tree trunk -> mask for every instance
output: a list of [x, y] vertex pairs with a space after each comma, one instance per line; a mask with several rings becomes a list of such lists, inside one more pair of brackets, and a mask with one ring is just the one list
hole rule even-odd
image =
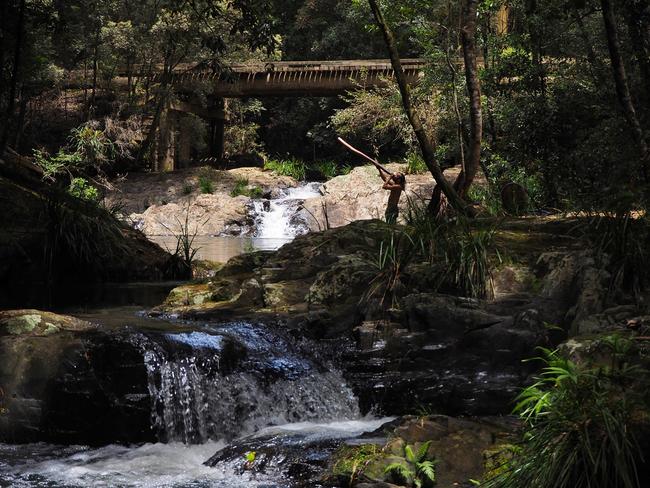
[[16, 25], [16, 32], [13, 67], [7, 109], [5, 114], [4, 127], [0, 139], [0, 157], [2, 157], [8, 141], [11, 123], [13, 116], [16, 94], [16, 90], [20, 73], [22, 57], [22, 53], [25, 17], [26, 1], [21, 0], [19, 10], [18, 21]]
[[[410, 91], [401, 63], [395, 40], [389, 27], [385, 20], [376, 0], [368, 0], [370, 6], [378, 26], [381, 30], [389, 53], [396, 80], [398, 84], [404, 109], [415, 134], [421, 149], [425, 163], [435, 180], [437, 185], [447, 198], [452, 206], [459, 212], [466, 213], [470, 211], [467, 205], [446, 180], [436, 159], [433, 145], [426, 134], [423, 124], [412, 106]], [[435, 206], [440, 206], [434, 202]]]
[[148, 154], [155, 139], [156, 133], [158, 129], [168, 96], [167, 91], [168, 84], [171, 73], [168, 74], [166, 66], [164, 66], [161, 83], [159, 90], [159, 97], [156, 106], [153, 119], [149, 131], [138, 152], [136, 161], [140, 164]]
[[[452, 102], [456, 119], [456, 128], [461, 167], [464, 171], [465, 167], [465, 150], [464, 125], [459, 106], [457, 84], [457, 72], [452, 59], [451, 49], [451, 29], [448, 29], [446, 38], [445, 55], [446, 63], [451, 77], [452, 95]], [[453, 21], [453, 8], [451, 2], [448, 3], [449, 21], [450, 25]], [[455, 46], [457, 46], [457, 38], [456, 40]]]
[[13, 143], [13, 148], [20, 154], [20, 143], [22, 135], [24, 131], [25, 125], [25, 119], [27, 108], [28, 99], [21, 94], [20, 99], [20, 106], [16, 125], [16, 129], [14, 138]]
[[93, 81], [91, 95], [91, 99], [90, 106], [94, 109], [95, 104], [97, 83], [98, 69], [98, 54], [99, 44], [100, 28], [98, 25], [95, 35], [94, 49], [93, 60]]
[[483, 128], [482, 119], [481, 94], [476, 57], [476, 45], [475, 38], [477, 22], [477, 8], [478, 0], [465, 0], [463, 7], [463, 25], [461, 31], [461, 39], [465, 69], [465, 73], [470, 105], [470, 137], [469, 152], [465, 166], [459, 175], [454, 186], [460, 197], [465, 198], [480, 166], [482, 135]]
[[642, 83], [644, 87], [645, 106], [650, 112], [650, 1], [646, 0], [626, 0], [625, 4], [626, 10], [626, 19], [628, 26], [632, 48], [639, 67]]
[[610, 0], [601, 0], [602, 12], [612, 68], [616, 89], [617, 97], [625, 118], [631, 130], [634, 140], [638, 147], [641, 161], [641, 169], [646, 183], [650, 175], [648, 166], [650, 154], [648, 152], [648, 146], [633, 103], [630, 92], [626, 72], [621, 53], [620, 44], [615, 17]]
[[594, 81], [595, 87], [603, 91], [606, 86], [606, 83], [603, 77], [603, 68], [602, 64], [596, 55], [593, 45], [593, 42], [590, 38], [580, 12], [576, 8], [572, 8], [572, 14], [578, 27], [579, 34], [583, 42], [590, 68], [590, 72]]
[[[6, 44], [5, 42], [7, 25], [6, 20], [8, 13], [8, 1], [2, 1], [0, 7], [0, 102], [2, 101], [5, 88], [4, 79], [5, 54]], [[0, 104], [0, 111], [2, 107]]]

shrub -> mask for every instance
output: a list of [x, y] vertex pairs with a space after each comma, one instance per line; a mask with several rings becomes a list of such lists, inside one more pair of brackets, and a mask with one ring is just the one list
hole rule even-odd
[[402, 271], [409, 262], [413, 256], [413, 242], [409, 234], [400, 230], [390, 229], [386, 238], [380, 242], [377, 254], [370, 259], [369, 264], [378, 272], [370, 282], [366, 291], [362, 297], [362, 302], [377, 296], [382, 307], [386, 302], [386, 298], [390, 298], [390, 306], [396, 306], [398, 295], [401, 288], [401, 279]]
[[404, 456], [407, 463], [396, 462], [389, 465], [385, 468], [385, 472], [388, 476], [389, 480], [402, 484], [419, 488], [426, 486], [431, 486], [436, 482], [435, 471], [435, 461], [426, 460], [430, 444], [430, 440], [424, 443], [415, 451], [413, 446], [409, 445], [404, 445]]
[[423, 174], [428, 172], [428, 169], [423, 159], [418, 153], [414, 152], [410, 152], [406, 158], [406, 174]]
[[507, 466], [495, 477], [485, 482], [483, 486], [491, 488], [596, 488], [636, 488], [640, 486], [637, 472], [638, 450], [634, 421], [641, 409], [640, 396], [634, 393], [631, 385], [641, 377], [647, 377], [647, 371], [635, 366], [630, 366], [625, 359], [631, 342], [612, 335], [601, 342], [609, 351], [611, 361], [608, 365], [581, 366], [559, 356], [557, 352], [542, 349], [545, 366], [534, 384], [524, 389], [517, 399], [515, 410], [526, 424], [521, 446]]
[[[511, 182], [522, 186], [530, 198], [530, 205], [534, 207], [544, 198], [544, 191], [541, 176], [533, 170], [514, 163], [502, 157], [498, 154], [487, 149], [485, 159], [484, 166], [491, 184], [495, 188], [501, 189], [504, 185]], [[530, 211], [531, 208], [521, 210]]]
[[83, 175], [90, 173], [104, 177], [103, 168], [115, 154], [115, 149], [114, 145], [101, 130], [98, 129], [90, 122], [72, 130], [68, 139], [67, 147], [60, 149], [56, 154], [52, 156], [43, 151], [35, 150], [34, 155], [35, 163], [43, 169], [44, 177], [54, 180], [58, 175], [71, 176]]
[[213, 184], [212, 179], [206, 176], [200, 176], [199, 179], [199, 187], [202, 194], [211, 194], [214, 192], [214, 188]]
[[452, 284], [457, 291], [468, 297], [484, 298], [491, 293], [491, 279], [490, 262], [493, 255], [499, 262], [502, 258], [494, 242], [495, 228], [481, 229], [468, 219], [460, 217], [447, 221], [441, 221], [431, 218], [424, 203], [409, 200], [406, 216], [408, 232], [418, 253], [432, 264], [444, 263], [439, 268], [438, 286], [445, 282]]
[[288, 176], [292, 177], [297, 180], [305, 180], [306, 168], [304, 162], [296, 159], [281, 160], [275, 159], [270, 159], [264, 164], [264, 169], [270, 170], [279, 175]]
[[245, 178], [238, 178], [232, 191], [231, 192], [231, 196], [234, 197], [242, 195], [247, 196], [251, 198], [261, 198], [263, 195], [263, 190], [259, 187], [249, 187], [249, 180]]
[[466, 219], [460, 219], [447, 228], [444, 241], [444, 253], [447, 271], [451, 277], [456, 288], [466, 296], [484, 298], [491, 293], [491, 275], [489, 259], [489, 252], [493, 247], [494, 229], [480, 230], [472, 229]]
[[494, 193], [491, 186], [482, 186], [474, 184], [470, 188], [468, 194], [468, 199], [473, 202], [475, 202], [483, 208], [490, 215], [495, 216], [504, 214], [500, 195]]
[[321, 161], [317, 162], [315, 166], [317, 170], [324, 179], [329, 179], [333, 178], [339, 174], [339, 169], [335, 161], [327, 160], [329, 161]]
[[633, 202], [623, 199], [612, 209], [604, 212], [600, 211], [588, 219], [586, 223], [580, 226], [583, 238], [585, 238], [609, 266], [612, 276], [610, 284], [610, 292], [625, 291], [632, 291], [637, 298], [641, 296], [641, 291], [647, 288], [650, 275], [648, 268], [650, 261], [650, 227], [646, 218], [636, 218], [633, 209]]
[[231, 196], [234, 197], [241, 195], [247, 195], [247, 187], [249, 183], [249, 180], [245, 178], [238, 178], [235, 183], [235, 185], [232, 191], [231, 192]]
[[76, 197], [86, 201], [93, 202], [97, 202], [99, 199], [99, 194], [98, 190], [94, 186], [90, 185], [86, 179], [82, 178], [73, 178], [68, 189], [68, 193]]
[[60, 276], [68, 276], [69, 270], [59, 268], [60, 263], [71, 261], [75, 262], [79, 269], [87, 269], [101, 274], [107, 263], [128, 259], [133, 253], [123, 235], [123, 224], [103, 208], [95, 204], [85, 204], [81, 201], [76, 205], [55, 191], [45, 203], [46, 228], [47, 232], [44, 247], [48, 273], [48, 280], [53, 281]]
[[350, 487], [354, 481], [363, 475], [365, 468], [371, 463], [381, 457], [382, 453], [380, 446], [372, 444], [363, 444], [358, 446], [350, 446], [344, 445], [339, 448], [335, 454], [334, 458], [336, 459], [332, 471], [334, 475], [344, 478]]

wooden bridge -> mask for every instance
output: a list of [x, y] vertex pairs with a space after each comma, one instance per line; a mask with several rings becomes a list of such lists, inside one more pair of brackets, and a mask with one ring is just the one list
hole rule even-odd
[[[291, 61], [239, 64], [232, 65], [219, 73], [197, 69], [173, 72], [172, 83], [178, 87], [198, 81], [207, 81], [212, 83], [212, 96], [227, 98], [275, 96], [336, 96], [352, 90], [374, 88], [386, 85], [386, 80], [395, 76], [389, 60], [345, 60], [343, 61]], [[416, 83], [421, 76], [427, 61], [421, 59], [403, 59], [402, 64], [408, 83]]]
[[[219, 72], [195, 67], [182, 67], [171, 74], [171, 83], [178, 97], [167, 106], [169, 113], [161, 119], [154, 169], [159, 170], [168, 170], [187, 165], [190, 159], [188, 136], [180, 131], [179, 119], [183, 113], [191, 113], [209, 121], [209, 138], [210, 156], [215, 162], [223, 159], [223, 141], [226, 118], [226, 103], [228, 98], [281, 96], [335, 96], [356, 90], [373, 89], [387, 86], [394, 73], [389, 60], [344, 60], [340, 61], [298, 61], [264, 62], [232, 65]], [[403, 59], [402, 64], [407, 80], [411, 84], [416, 84], [423, 75], [423, 71], [427, 63], [422, 59]], [[193, 94], [197, 83], [208, 84], [208, 102], [198, 100]]]

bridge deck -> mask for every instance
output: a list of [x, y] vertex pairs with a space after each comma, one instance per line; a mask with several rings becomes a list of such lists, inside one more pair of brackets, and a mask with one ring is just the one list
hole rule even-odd
[[[354, 89], [386, 86], [386, 79], [394, 76], [390, 60], [345, 60], [341, 61], [291, 61], [239, 64], [231, 65], [228, 70], [218, 73], [209, 70], [189, 69], [173, 73], [173, 83], [178, 86], [192, 83], [196, 81], [209, 81], [213, 83], [213, 94], [218, 97], [231, 98], [250, 96], [329, 96], [338, 95]], [[417, 83], [427, 62], [421, 59], [403, 59], [402, 63], [408, 83]]]

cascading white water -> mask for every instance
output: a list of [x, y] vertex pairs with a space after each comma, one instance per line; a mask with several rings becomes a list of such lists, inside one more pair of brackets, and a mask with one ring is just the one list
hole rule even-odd
[[149, 390], [153, 402], [152, 422], [161, 440], [193, 443], [232, 438], [271, 425], [304, 421], [329, 421], [339, 419], [354, 419], [360, 416], [357, 399], [338, 372], [320, 371], [309, 361], [290, 351], [291, 346], [277, 341], [273, 344], [260, 330], [245, 324], [229, 327], [229, 332], [238, 334], [238, 340], [246, 343], [247, 369], [230, 371], [220, 365], [224, 351], [224, 340], [222, 336], [196, 332], [188, 334], [167, 334], [168, 339], [193, 348], [190, 355], [172, 356], [161, 347], [150, 346], [144, 354], [149, 377]]
[[252, 441], [277, 448], [279, 453], [274, 462], [280, 463], [285, 448], [296, 449], [296, 442], [332, 439], [336, 441], [374, 430], [386, 420], [361, 419], [356, 399], [338, 372], [326, 370], [313, 355], [314, 345], [298, 342], [263, 324], [237, 323], [204, 325], [200, 330], [150, 330], [131, 334], [132, 340], [142, 348], [152, 406], [152, 425], [165, 443], [124, 446], [112, 445], [96, 448], [81, 446], [62, 446], [42, 443], [19, 445], [0, 444], [0, 486], [27, 488], [38, 486], [54, 488], [83, 488], [117, 486], [127, 488], [270, 488], [284, 488], [290, 485], [281, 470], [270, 465], [267, 473], [249, 472], [241, 469], [242, 455], [213, 467], [203, 465], [207, 459], [226, 448], [225, 439], [257, 431]]
[[279, 198], [268, 200], [257, 200], [253, 202], [257, 230], [254, 237], [265, 239], [290, 239], [307, 232], [309, 228], [306, 222], [296, 222], [295, 218], [297, 210], [297, 205], [300, 201], [315, 197], [320, 195], [319, 189], [321, 185], [317, 183], [308, 183], [297, 187], [284, 190]]

